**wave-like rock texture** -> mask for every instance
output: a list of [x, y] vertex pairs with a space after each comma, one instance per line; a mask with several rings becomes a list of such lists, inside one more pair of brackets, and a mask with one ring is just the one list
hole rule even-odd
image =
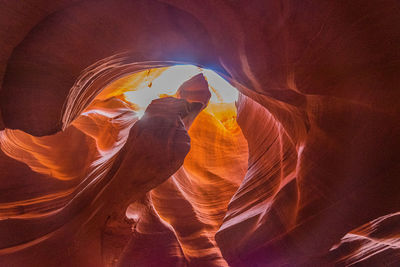
[[[278, 0], [226, 1], [142, 0], [3, 1], [0, 13], [0, 266], [349, 266], [399, 266], [400, 151], [400, 48], [400, 5], [397, 0], [310, 1]], [[140, 103], [130, 102], [125, 93], [147, 79], [147, 87], [162, 72], [164, 67], [181, 63], [197, 65], [215, 70], [239, 90], [237, 103], [212, 102], [209, 98], [218, 94], [218, 88], [209, 87], [201, 74], [196, 76], [173, 94], [158, 96], [144, 109]]]
[[[14, 198], [19, 195], [18, 201], [10, 202], [10, 197], [2, 203], [1, 217], [2, 257], [6, 265], [53, 265], [55, 260], [61, 264], [73, 265], [78, 264], [94, 266], [104, 263], [113, 264], [122, 251], [130, 237], [131, 231], [130, 220], [126, 216], [128, 206], [144, 197], [148, 191], [162, 183], [178, 170], [190, 148], [190, 139], [187, 131], [196, 115], [208, 101], [210, 95], [205, 94], [202, 102], [192, 102], [171, 97], [155, 100], [148, 106], [141, 120], [122, 101], [112, 98], [100, 104], [95, 102], [87, 112], [83, 113], [67, 131], [48, 137], [35, 137], [13, 130], [6, 130], [1, 134], [2, 148], [9, 157], [23, 162], [33, 170], [47, 177], [46, 188], [25, 189], [20, 187], [10, 192]], [[53, 242], [59, 243], [60, 247], [54, 247], [52, 256], [39, 255]], [[3, 182], [2, 187], [5, 192], [12, 189], [12, 183]], [[147, 217], [145, 211], [141, 217], [141, 224]], [[33, 183], [32, 187], [40, 186], [40, 183]], [[156, 214], [148, 211], [150, 217]], [[31, 179], [35, 177], [25, 177]]]

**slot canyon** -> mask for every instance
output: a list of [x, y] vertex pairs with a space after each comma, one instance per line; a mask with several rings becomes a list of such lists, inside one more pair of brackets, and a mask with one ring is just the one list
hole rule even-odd
[[400, 266], [400, 2], [396, 0], [247, 0], [0, 0], [0, 266], [94, 266], [169, 266], [230, 267], [297, 266]]

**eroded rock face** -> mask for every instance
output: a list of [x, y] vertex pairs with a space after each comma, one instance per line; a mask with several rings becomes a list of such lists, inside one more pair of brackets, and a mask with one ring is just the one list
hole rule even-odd
[[[399, 58], [400, 26], [399, 3], [393, 0], [349, 1], [187, 1], [176, 0], [154, 1], [5, 1], [0, 13], [0, 72], [2, 79], [0, 95], [0, 265], [35, 266], [149, 266], [153, 264], [171, 266], [301, 266], [338, 264], [399, 265], [399, 230], [398, 213], [400, 209], [399, 154], [400, 145], [399, 96]], [[208, 104], [210, 96], [204, 78], [200, 76], [183, 86], [175, 97], [154, 100], [141, 120], [121, 95], [98, 95], [106, 85], [128, 73], [183, 62], [212, 67], [226, 77], [240, 92], [236, 113], [221, 113], [221, 108]]]
[[[106, 163], [91, 161], [98, 166], [85, 166], [88, 171], [74, 175], [76, 170], [70, 167], [70, 162], [64, 162], [57, 154], [52, 165], [43, 166], [38, 172], [45, 172], [46, 167], [55, 180], [81, 180], [75, 188], [68, 184], [64, 184], [64, 191], [46, 195], [48, 199], [34, 198], [23, 192], [21, 186], [15, 193], [20, 194], [19, 201], [25, 197], [26, 201], [3, 204], [1, 227], [3, 261], [7, 265], [24, 265], [30, 262], [35, 265], [54, 263], [55, 258], [63, 264], [87, 264], [95, 266], [103, 263], [107, 265], [118, 263], [120, 255], [131, 235], [131, 223], [126, 216], [126, 211], [129, 205], [145, 197], [146, 193], [161, 184], [178, 170], [190, 148], [190, 138], [187, 132], [195, 115], [199, 113], [204, 103], [198, 102], [189, 102], [183, 99], [169, 97], [155, 100], [149, 105], [143, 117], [135, 122], [125, 138], [123, 146], [113, 159], [101, 158], [101, 153], [107, 154], [104, 147], [97, 142], [95, 147], [99, 149], [95, 156]], [[43, 264], [40, 256], [32, 261], [35, 254], [46, 248], [49, 242], [63, 242], [65, 246], [54, 247], [54, 256], [45, 257]], [[63, 135], [57, 135], [48, 138], [62, 142], [72, 138], [69, 142], [76, 142], [76, 136], [67, 133]], [[2, 139], [4, 147], [24, 139], [13, 139], [4, 135]], [[40, 154], [39, 148], [34, 148], [37, 157], [44, 157], [55, 150], [50, 148]], [[11, 147], [9, 153], [20, 161], [25, 159], [14, 150]], [[29, 163], [33, 166], [46, 163], [49, 159], [37, 162], [33, 158]], [[104, 133], [91, 131], [92, 135], [99, 137], [104, 141]], [[63, 252], [70, 245], [76, 251], [71, 254]], [[68, 148], [78, 154], [84, 152], [76, 147]], [[121, 115], [133, 117], [132, 111], [124, 111]], [[111, 125], [109, 131], [118, 131], [118, 127]], [[89, 123], [79, 122], [78, 127], [84, 127]], [[116, 141], [109, 150], [118, 149]], [[89, 150], [83, 157], [88, 160], [86, 155], [96, 153]], [[2, 183], [5, 192], [10, 183]], [[124, 126], [120, 121], [114, 121], [120, 128]], [[36, 225], [26, 232], [27, 225]], [[76, 163], [78, 157], [70, 156]], [[140, 218], [146, 220], [146, 212]], [[116, 111], [115, 102], [111, 111]], [[100, 125], [108, 125], [104, 120]], [[207, 104], [209, 97], [203, 99]], [[38, 142], [34, 138], [32, 145]], [[85, 143], [78, 145], [85, 148]], [[88, 259], [88, 254], [95, 258]], [[91, 129], [86, 127], [88, 133]], [[91, 126], [97, 125], [91, 122]], [[34, 247], [38, 243], [39, 247]]]

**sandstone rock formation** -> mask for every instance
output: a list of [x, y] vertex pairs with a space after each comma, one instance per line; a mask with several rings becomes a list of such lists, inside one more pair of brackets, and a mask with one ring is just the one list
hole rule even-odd
[[[2, 0], [0, 13], [0, 266], [393, 266], [400, 265], [400, 155], [400, 90], [400, 4], [395, 0], [316, 1], [270, 0], [231, 1], [133, 0], [16, 1]], [[176, 90], [161, 94], [149, 93], [169, 65], [192, 64], [200, 67], [203, 74], [195, 75]], [[208, 79], [205, 69], [212, 69], [237, 88], [239, 97], [228, 101]]]

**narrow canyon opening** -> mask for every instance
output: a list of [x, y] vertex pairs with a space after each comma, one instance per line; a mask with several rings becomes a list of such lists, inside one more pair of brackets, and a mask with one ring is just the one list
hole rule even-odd
[[400, 257], [400, 164], [399, 78], [400, 8], [398, 0], [306, 1], [284, 0], [217, 1], [157, 0], [8, 0], [0, 5], [0, 266], [227, 266], [236, 267], [261, 266], [398, 266]]
[[[59, 183], [63, 190], [48, 189], [52, 192], [45, 198], [35, 197], [18, 202], [7, 203], [8, 207], [17, 206], [24, 210], [23, 214], [14, 208], [2, 213], [3, 218], [28, 219], [48, 216], [71, 205], [79, 194], [83, 194], [106, 177], [128, 139], [131, 128], [143, 117], [147, 108], [154, 100], [171, 97], [175, 98], [184, 94], [179, 90], [185, 83], [189, 91], [187, 95], [196, 102], [196, 93], [190, 90], [204, 90], [210, 95], [201, 111], [187, 128], [190, 139], [190, 149], [181, 167], [171, 177], [138, 200], [134, 199], [126, 209], [126, 219], [136, 232], [151, 235], [158, 232], [154, 220], [164, 227], [172, 227], [178, 246], [179, 253], [189, 262], [212, 262], [218, 266], [227, 265], [215, 241], [215, 235], [222, 225], [229, 203], [245, 177], [248, 167], [248, 143], [237, 121], [237, 107], [240, 93], [230, 83], [213, 71], [192, 65], [175, 65], [164, 67], [147, 69], [123, 76], [111, 82], [98, 92], [88, 105], [63, 131], [53, 135], [42, 137], [36, 137], [22, 131], [7, 129], [0, 133], [1, 150], [8, 156], [29, 166], [33, 171], [50, 177], [55, 187]], [[103, 247], [104, 261], [111, 265], [122, 257], [124, 262], [137, 261], [134, 251], [138, 249], [128, 247], [137, 245], [137, 240], [124, 245], [126, 253], [122, 256], [123, 250], [115, 250], [113, 241], [109, 242], [105, 237], [106, 243], [113, 247], [107, 253], [107, 245]], [[131, 173], [124, 173], [125, 179], [135, 179], [136, 171], [131, 169]], [[149, 208], [154, 219], [149, 219]], [[38, 192], [44, 193], [43, 188], [38, 188]], [[155, 144], [151, 149], [159, 149]], [[73, 101], [68, 105], [77, 105]], [[192, 225], [188, 228], [188, 219]], [[67, 106], [66, 110], [74, 109]], [[7, 207], [1, 207], [4, 212]]]

